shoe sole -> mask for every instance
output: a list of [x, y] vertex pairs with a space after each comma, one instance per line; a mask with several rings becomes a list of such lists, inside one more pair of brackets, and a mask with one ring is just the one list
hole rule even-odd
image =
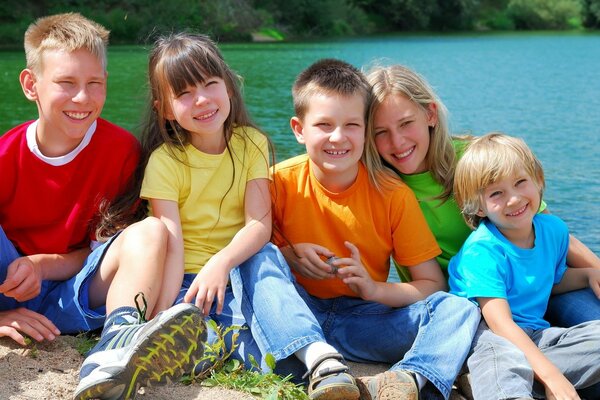
[[184, 373], [191, 371], [196, 362], [202, 355], [207, 334], [205, 323], [198, 309], [190, 304], [181, 304], [166, 311], [159, 317], [165, 321], [160, 321], [145, 333], [145, 337], [131, 350], [124, 367], [115, 367], [114, 375], [109, 379], [91, 383], [80, 389], [75, 395], [75, 400], [94, 399], [133, 399], [140, 387], [162, 385], [179, 380]]
[[343, 385], [338, 386], [332, 385], [332, 386], [325, 388], [317, 394], [309, 397], [312, 400], [359, 400], [360, 394], [358, 387], [351, 388], [347, 385]]

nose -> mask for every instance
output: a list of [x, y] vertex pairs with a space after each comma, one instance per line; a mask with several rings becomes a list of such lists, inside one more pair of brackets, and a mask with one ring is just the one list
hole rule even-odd
[[336, 143], [344, 141], [345, 136], [340, 127], [338, 127], [331, 131], [329, 138], [330, 143], [331, 142]]
[[201, 91], [197, 91], [196, 94], [196, 105], [200, 105], [206, 102], [207, 100], [207, 96]]
[[83, 103], [89, 98], [89, 94], [87, 89], [85, 85], [77, 89], [77, 91], [72, 98], [72, 101], [78, 103]]
[[397, 132], [392, 132], [390, 136], [390, 142], [392, 146], [398, 149], [399, 148], [404, 144], [405, 140], [404, 136], [401, 134]]
[[508, 193], [508, 204], [509, 206], [517, 204], [520, 202], [520, 195], [515, 191], [510, 191], [512, 192]]

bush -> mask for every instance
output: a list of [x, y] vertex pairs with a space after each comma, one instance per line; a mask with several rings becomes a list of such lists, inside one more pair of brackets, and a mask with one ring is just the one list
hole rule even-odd
[[508, 14], [514, 22], [517, 29], [564, 29], [573, 28], [573, 25], [581, 25], [580, 19], [581, 17], [582, 7], [579, 0], [511, 0], [508, 5]]

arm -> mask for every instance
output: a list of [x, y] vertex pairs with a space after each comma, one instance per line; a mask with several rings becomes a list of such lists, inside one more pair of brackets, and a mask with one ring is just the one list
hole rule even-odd
[[[574, 268], [591, 268], [600, 269], [600, 258], [595, 254], [584, 244], [571, 234], [569, 234], [569, 243], [567, 257], [567, 265]], [[547, 208], [542, 211], [542, 213], [550, 214], [549, 210]]]
[[271, 213], [271, 206], [269, 190], [269, 180], [264, 178], [247, 181], [244, 204], [245, 214], [245, 226], [237, 232], [229, 243], [212, 257], [199, 273], [185, 296], [185, 301], [191, 302], [195, 297], [195, 304], [204, 311], [205, 316], [209, 313], [215, 297], [217, 298], [217, 313], [221, 312], [223, 307], [225, 290], [228, 281], [229, 273], [233, 268], [241, 264], [259, 251], [270, 239], [272, 226]]
[[179, 292], [183, 280], [184, 270], [184, 249], [182, 231], [178, 205], [177, 202], [169, 200], [149, 199], [152, 209], [153, 215], [161, 220], [165, 225], [169, 232], [165, 262], [165, 269], [163, 283], [156, 307], [154, 309], [158, 312], [171, 306], [175, 300]]
[[22, 302], [33, 298], [40, 294], [42, 280], [66, 280], [77, 274], [81, 269], [86, 257], [90, 254], [90, 248], [82, 248], [66, 254], [42, 254], [20, 257], [13, 261], [8, 267], [6, 280], [0, 285], [0, 292], [6, 296], [14, 298], [18, 301]]
[[499, 298], [476, 298], [481, 308], [483, 317], [491, 330], [496, 334], [507, 339], [522, 351], [533, 369], [536, 379], [544, 385], [547, 398], [566, 399], [579, 399], [573, 386], [556, 366], [550, 362], [530, 338], [513, 320], [509, 304], [505, 299]]
[[600, 300], [600, 270], [591, 268], [567, 268], [559, 284], [555, 285], [552, 290], [552, 294], [557, 294], [571, 291], [584, 288], [589, 286]]
[[333, 265], [340, 267], [338, 273], [344, 282], [363, 299], [380, 303], [393, 307], [403, 307], [424, 299], [435, 292], [447, 290], [446, 281], [436, 260], [431, 259], [411, 267], [412, 282], [406, 283], [375, 282], [370, 277], [367, 271], [362, 264], [359, 251], [351, 242], [344, 242], [351, 252], [351, 258], [341, 258], [333, 262]]

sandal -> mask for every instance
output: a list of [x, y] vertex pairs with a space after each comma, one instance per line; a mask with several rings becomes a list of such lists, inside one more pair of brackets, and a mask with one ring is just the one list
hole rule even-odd
[[314, 373], [318, 369], [321, 364], [327, 360], [337, 360], [344, 363], [344, 359], [342, 355], [338, 353], [329, 353], [323, 355], [317, 359], [312, 367], [302, 378], [306, 378], [308, 375], [309, 380], [308, 387], [308, 395], [310, 400], [358, 400], [360, 396], [359, 389], [354, 378], [348, 373], [349, 369], [346, 365], [330, 368], [325, 368]]

